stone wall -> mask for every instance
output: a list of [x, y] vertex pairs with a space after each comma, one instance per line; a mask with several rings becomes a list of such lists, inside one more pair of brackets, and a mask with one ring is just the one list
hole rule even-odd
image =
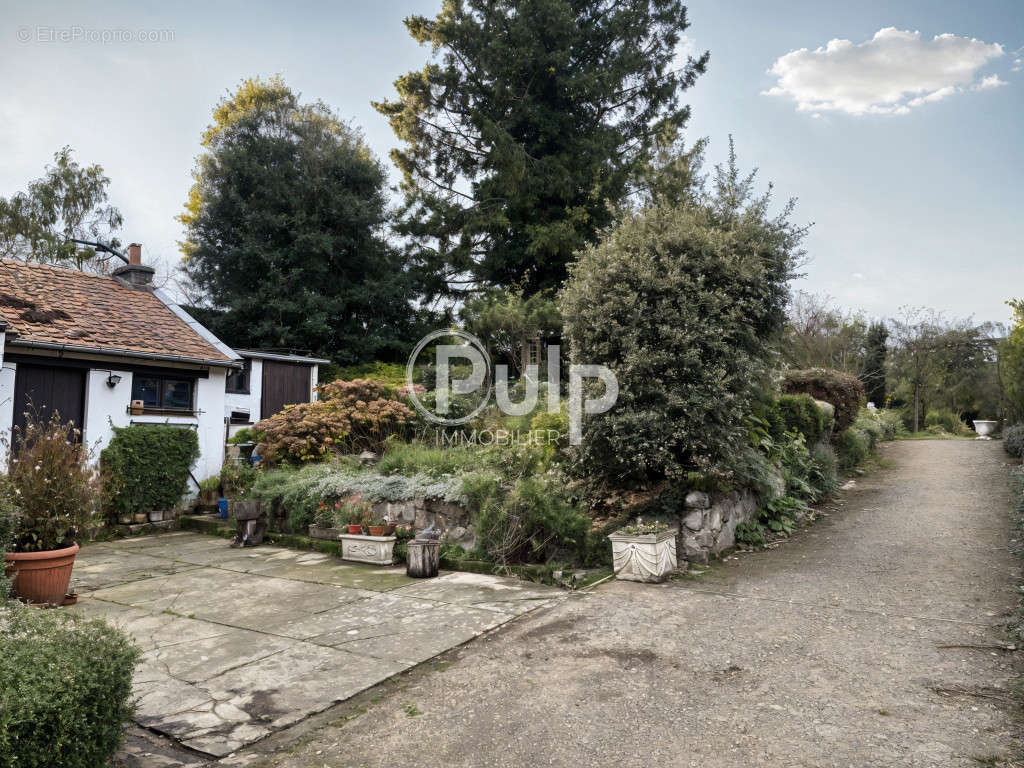
[[448, 503], [438, 499], [414, 499], [396, 502], [380, 502], [374, 505], [374, 513], [395, 523], [412, 525], [417, 532], [433, 524], [442, 531], [443, 540], [452, 541], [467, 551], [473, 549], [477, 543], [470, 512], [457, 504]]
[[735, 545], [735, 532], [738, 524], [754, 518], [758, 511], [758, 499], [752, 491], [744, 491], [711, 495], [697, 491], [689, 492], [685, 499], [685, 508], [680, 518], [677, 536], [677, 551], [681, 557], [693, 563], [706, 564], [712, 556], [722, 553]]

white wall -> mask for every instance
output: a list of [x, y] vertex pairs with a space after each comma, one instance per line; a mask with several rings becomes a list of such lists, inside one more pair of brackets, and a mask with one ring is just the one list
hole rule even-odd
[[[237, 409], [248, 410], [250, 414], [250, 423], [254, 423], [271, 414], [263, 414], [261, 407], [263, 361], [258, 359], [251, 359], [251, 366], [249, 394], [225, 393], [225, 418], [230, 420], [231, 411]], [[318, 384], [318, 365], [314, 364], [311, 368], [310, 381], [310, 401], [317, 400], [316, 388]], [[229, 425], [229, 435], [233, 436], [247, 425], [241, 424]]]
[[[16, 367], [14, 363], [3, 363], [4, 353], [5, 333], [0, 332], [0, 438], [6, 437], [9, 441], [13, 423], [13, 408], [15, 375]], [[0, 467], [6, 460], [6, 451], [2, 439], [0, 439]]]
[[[224, 418], [230, 420], [231, 410], [248, 410], [250, 417], [250, 423], [255, 423], [262, 418], [261, 413], [262, 373], [263, 364], [262, 360], [252, 359], [249, 386], [249, 394], [225, 393], [225, 399]], [[232, 436], [247, 425], [241, 424], [229, 426], [229, 431]]]

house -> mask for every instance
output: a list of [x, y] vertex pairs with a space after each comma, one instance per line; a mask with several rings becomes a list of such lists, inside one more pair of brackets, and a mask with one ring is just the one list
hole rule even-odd
[[191, 471], [195, 480], [219, 473], [224, 456], [227, 377], [245, 370], [246, 361], [183, 311], [162, 291], [152, 286], [153, 268], [141, 264], [141, 245], [129, 245], [129, 262], [106, 276], [55, 266], [0, 259], [0, 438], [12, 438], [12, 428], [22, 425], [30, 408], [44, 418], [54, 411], [81, 429], [83, 442], [99, 451], [113, 436], [112, 428], [138, 424], [166, 424], [197, 431], [201, 456]]
[[316, 388], [318, 383], [319, 365], [331, 362], [325, 359], [252, 350], [234, 350], [242, 359], [243, 367], [228, 372], [226, 383], [225, 414], [230, 436], [260, 420], [280, 411], [287, 405], [316, 400]]

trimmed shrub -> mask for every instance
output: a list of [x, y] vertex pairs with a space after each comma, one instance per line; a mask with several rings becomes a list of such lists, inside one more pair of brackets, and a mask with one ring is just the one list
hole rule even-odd
[[189, 469], [199, 455], [198, 437], [195, 431], [185, 428], [156, 425], [137, 425], [114, 429], [114, 437], [100, 455], [102, 471], [104, 475], [104, 509], [115, 516], [172, 509], [188, 491]]
[[865, 403], [865, 392], [863, 383], [857, 378], [839, 371], [828, 369], [809, 369], [805, 370], [792, 370], [784, 372], [783, 389], [788, 394], [806, 393], [815, 399], [831, 403], [835, 409], [835, 433], [840, 434], [850, 427], [857, 418], [860, 409]]
[[777, 407], [786, 432], [794, 431], [803, 435], [809, 445], [818, 442], [827, 428], [826, 414], [817, 405], [814, 398], [807, 394], [784, 394], [778, 398]]
[[870, 436], [858, 429], [851, 427], [841, 432], [836, 443], [836, 451], [839, 464], [843, 469], [852, 469], [867, 459], [871, 451]]
[[[694, 190], [695, 203], [677, 204], [668, 199], [626, 216], [597, 243], [581, 252], [562, 291], [560, 307], [572, 362], [608, 366], [618, 379], [618, 398], [611, 411], [584, 420], [582, 444], [570, 450], [580, 471], [618, 485], [662, 479], [683, 483], [692, 471], [727, 479], [748, 442], [747, 425], [769, 367], [769, 342], [781, 327], [794, 253], [803, 234], [784, 217], [768, 219], [765, 200], [752, 197], [750, 182], [733, 165], [718, 174], [711, 195]], [[587, 396], [598, 396], [603, 388], [597, 383]]]
[[364, 379], [351, 381], [338, 380], [318, 387], [320, 401], [287, 406], [284, 410], [255, 424], [252, 429], [260, 436], [259, 452], [265, 462], [271, 465], [283, 462], [298, 463], [320, 460], [331, 454], [367, 450], [380, 451], [386, 440], [393, 435], [404, 435], [414, 416], [413, 411], [397, 398], [394, 389], [381, 382]]
[[961, 434], [965, 426], [957, 413], [948, 408], [946, 409], [934, 409], [927, 412], [925, 419], [925, 425], [926, 429], [935, 427], [939, 427], [944, 431], [954, 435]]
[[1005, 451], [1010, 455], [1017, 458], [1024, 459], [1024, 424], [1019, 424], [1005, 429], [1003, 433], [1003, 446]]
[[132, 676], [139, 652], [124, 634], [100, 620], [87, 620], [60, 611], [42, 611], [8, 603], [0, 608], [0, 768], [104, 768], [122, 742], [125, 725], [132, 713]]

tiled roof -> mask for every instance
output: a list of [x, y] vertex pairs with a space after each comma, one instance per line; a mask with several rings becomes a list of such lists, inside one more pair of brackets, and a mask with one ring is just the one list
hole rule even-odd
[[231, 359], [178, 316], [169, 306], [151, 291], [125, 286], [112, 277], [42, 264], [0, 259], [0, 321], [6, 321], [16, 338], [8, 342], [15, 345], [23, 341], [56, 343], [74, 347], [149, 354], [161, 358], [183, 357], [214, 362], [226, 362]]

